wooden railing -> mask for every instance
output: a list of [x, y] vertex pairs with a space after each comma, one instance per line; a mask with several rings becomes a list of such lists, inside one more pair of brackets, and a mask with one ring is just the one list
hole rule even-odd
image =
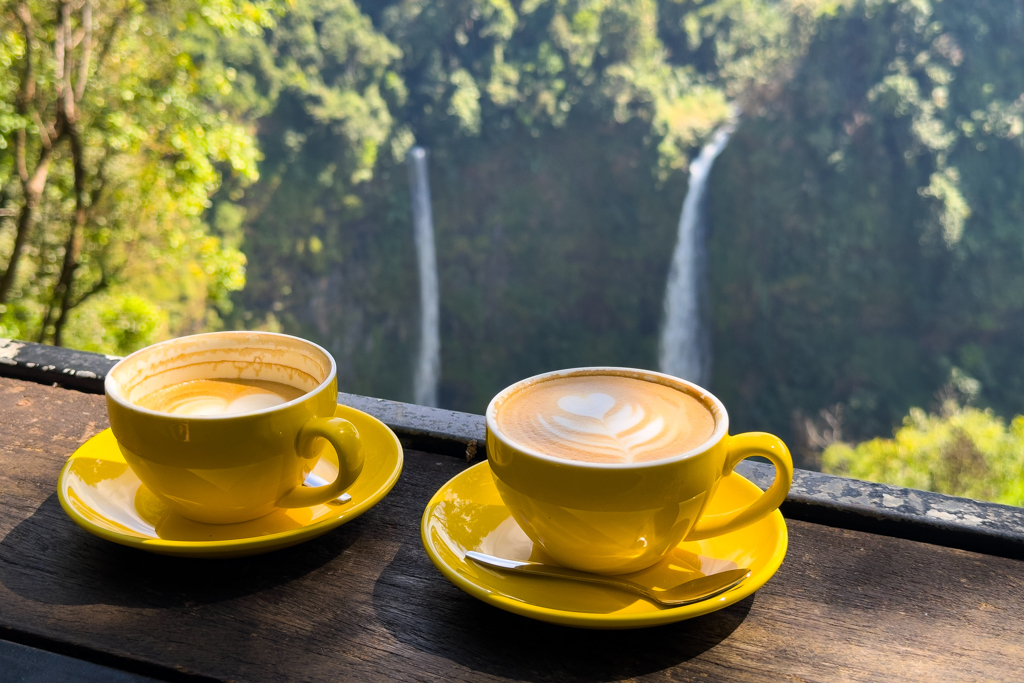
[[[1017, 559], [1024, 559], [1024, 508], [1020, 508], [797, 469], [782, 513], [789, 518]], [[485, 458], [486, 430], [483, 416], [339, 392], [339, 402], [372, 414], [394, 430], [406, 448], [465, 458], [468, 462]], [[94, 393], [103, 393], [103, 378], [119, 358], [22, 341], [0, 339], [0, 375]], [[744, 460], [736, 470], [763, 488], [769, 487], [775, 472], [766, 464]]]

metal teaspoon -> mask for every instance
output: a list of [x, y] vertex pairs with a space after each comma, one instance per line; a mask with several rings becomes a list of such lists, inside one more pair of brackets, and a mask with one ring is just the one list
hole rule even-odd
[[749, 568], [739, 568], [693, 579], [666, 589], [650, 589], [632, 581], [619, 577], [593, 574], [535, 562], [511, 560], [469, 550], [465, 556], [481, 566], [516, 573], [565, 579], [604, 585], [640, 594], [660, 604], [667, 606], [682, 606], [702, 601], [725, 592], [738, 585], [751, 574]]

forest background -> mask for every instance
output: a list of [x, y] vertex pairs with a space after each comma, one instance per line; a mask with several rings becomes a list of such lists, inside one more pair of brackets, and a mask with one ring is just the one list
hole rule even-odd
[[1024, 505], [1024, 417], [1024, 352], [1024, 33], [1024, 3], [1016, 0], [428, 0], [0, 0], [0, 335], [120, 355], [163, 338], [222, 328], [272, 329], [313, 339], [333, 352], [342, 390], [409, 401], [420, 314], [405, 154], [416, 143], [429, 148], [441, 299], [441, 406], [480, 413], [492, 395], [511, 382], [546, 370], [592, 364], [656, 368], [662, 301], [690, 160], [715, 129], [736, 115], [740, 125], [711, 173], [708, 247], [713, 354], [712, 389], [729, 407], [733, 431], [771, 430], [791, 442], [802, 466]]

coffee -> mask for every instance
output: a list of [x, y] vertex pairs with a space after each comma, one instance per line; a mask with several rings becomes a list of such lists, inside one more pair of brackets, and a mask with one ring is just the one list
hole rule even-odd
[[508, 437], [520, 445], [545, 455], [583, 462], [624, 464], [649, 462], [678, 455], [705, 443], [715, 431], [715, 420], [711, 412], [701, 401], [685, 392], [657, 383], [612, 374], [597, 374], [555, 378], [525, 386], [504, 400], [495, 413], [498, 428]]
[[298, 388], [276, 381], [245, 379], [196, 379], [173, 384], [148, 394], [133, 402], [141, 407], [161, 412], [180, 415], [230, 415], [246, 413], [277, 406], [298, 398], [306, 393]]

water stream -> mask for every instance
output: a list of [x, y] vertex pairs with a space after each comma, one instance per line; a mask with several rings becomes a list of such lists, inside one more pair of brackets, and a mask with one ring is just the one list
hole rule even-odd
[[689, 167], [689, 184], [679, 221], [677, 243], [673, 254], [664, 301], [664, 321], [659, 346], [659, 366], [661, 371], [707, 387], [710, 382], [711, 360], [711, 339], [706, 302], [707, 292], [707, 263], [706, 242], [708, 226], [706, 203], [707, 184], [714, 161], [725, 147], [735, 128], [735, 122], [731, 121], [718, 129]]
[[407, 155], [415, 242], [419, 276], [421, 311], [420, 340], [414, 375], [414, 403], [437, 407], [437, 388], [440, 370], [439, 291], [427, 162], [427, 149], [415, 145]]

